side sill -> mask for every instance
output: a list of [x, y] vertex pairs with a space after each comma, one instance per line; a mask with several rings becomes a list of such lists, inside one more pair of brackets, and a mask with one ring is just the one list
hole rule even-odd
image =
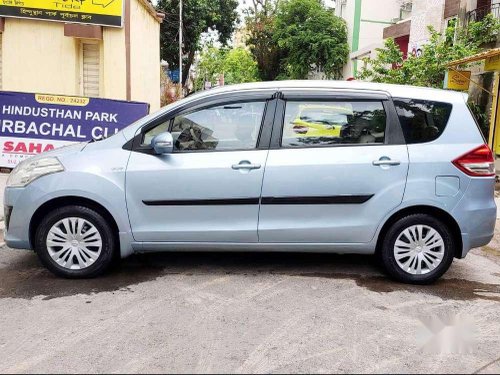
[[375, 244], [371, 243], [338, 243], [334, 244], [330, 243], [244, 243], [188, 242], [133, 242], [132, 247], [136, 253], [160, 252], [170, 251], [169, 252], [211, 251], [234, 252], [250, 251], [259, 252], [304, 252], [354, 254], [375, 254]]

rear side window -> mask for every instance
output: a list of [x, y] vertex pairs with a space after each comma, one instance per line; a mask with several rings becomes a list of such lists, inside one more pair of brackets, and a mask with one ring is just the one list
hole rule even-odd
[[340, 144], [383, 144], [385, 140], [386, 116], [383, 103], [379, 101], [288, 101], [286, 105], [285, 117], [282, 136], [282, 147], [307, 147], [330, 146]]
[[452, 105], [448, 103], [430, 101], [407, 99], [395, 99], [394, 101], [404, 135], [407, 144], [414, 144], [430, 142], [438, 139], [445, 129], [451, 114]]

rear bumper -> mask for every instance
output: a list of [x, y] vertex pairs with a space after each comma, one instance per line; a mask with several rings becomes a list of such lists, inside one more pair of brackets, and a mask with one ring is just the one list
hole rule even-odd
[[493, 239], [497, 216], [497, 209], [494, 198], [494, 193], [495, 183], [494, 178], [472, 178], [465, 194], [453, 210], [452, 214], [458, 222], [461, 232], [463, 246], [461, 256], [463, 259], [471, 249], [487, 245]]

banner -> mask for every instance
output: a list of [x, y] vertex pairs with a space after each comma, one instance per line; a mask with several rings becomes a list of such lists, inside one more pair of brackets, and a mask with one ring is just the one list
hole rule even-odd
[[486, 71], [500, 71], [500, 54], [495, 56], [490, 57], [485, 60], [484, 69]]
[[84, 142], [110, 136], [132, 123], [148, 114], [150, 106], [146, 103], [132, 102], [104, 99], [12, 92], [0, 92], [0, 167], [6, 167], [13, 168], [21, 161], [33, 155], [76, 142]]
[[0, 16], [6, 17], [25, 18], [55, 21], [70, 23], [79, 23], [121, 27], [123, 26], [123, 0], [0, 0]]

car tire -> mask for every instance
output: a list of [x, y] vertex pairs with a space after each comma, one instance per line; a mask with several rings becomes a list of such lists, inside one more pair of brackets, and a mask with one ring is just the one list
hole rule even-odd
[[83, 206], [65, 206], [49, 212], [41, 221], [35, 233], [34, 243], [35, 250], [44, 266], [57, 276], [74, 279], [83, 278], [93, 278], [105, 272], [113, 261], [116, 244], [115, 236], [111, 227], [100, 213], [90, 208]]
[[447, 225], [440, 220], [428, 214], [413, 214], [401, 218], [391, 225], [384, 237], [381, 250], [381, 258], [385, 269], [391, 277], [403, 283], [423, 285], [433, 283], [447, 271], [453, 262], [455, 251], [455, 242], [451, 231]]

